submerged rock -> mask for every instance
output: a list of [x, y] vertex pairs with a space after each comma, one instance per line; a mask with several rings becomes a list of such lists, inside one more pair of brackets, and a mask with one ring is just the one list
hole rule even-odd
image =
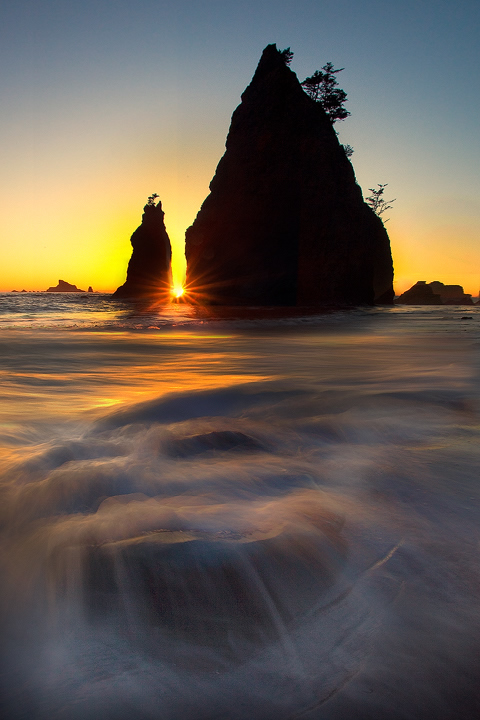
[[209, 453], [216, 453], [229, 451], [242, 452], [246, 453], [251, 452], [257, 452], [265, 449], [263, 445], [256, 439], [241, 432], [229, 431], [217, 431], [176, 439], [171, 441], [167, 449], [168, 453], [174, 457], [183, 458]]
[[393, 303], [393, 269], [389, 239], [382, 222], [364, 201], [352, 167], [323, 108], [304, 92], [296, 76], [285, 63], [283, 54], [272, 44], [265, 49], [251, 83], [242, 95], [242, 102], [233, 114], [225, 151], [210, 186], [211, 191], [186, 235], [187, 291], [192, 300], [201, 304], [311, 306], [329, 303], [354, 304]]
[[77, 288], [77, 286], [62, 280], [59, 280], [57, 286], [53, 286], [48, 288], [45, 292], [75, 292], [84, 293], [85, 291], [81, 289]]
[[125, 283], [116, 290], [112, 297], [121, 298], [153, 298], [163, 301], [169, 301], [171, 297], [171, 246], [164, 222], [164, 214], [160, 200], [156, 205], [151, 197], [144, 207], [141, 224], [130, 237], [133, 250], [127, 269], [127, 277]]
[[[87, 612], [91, 619], [109, 614], [117, 615], [122, 625], [134, 621], [137, 637], [143, 632], [151, 639], [153, 651], [165, 653], [165, 646], [188, 642], [191, 647], [208, 646], [223, 658], [239, 659], [257, 651], [267, 643], [279, 639], [287, 626], [325, 601], [326, 593], [340, 578], [347, 548], [341, 533], [342, 522], [332, 514], [324, 513], [317, 521], [295, 530], [289, 527], [264, 533], [251, 529], [243, 533], [223, 531], [160, 531], [123, 541], [87, 547], [83, 555], [84, 599]], [[63, 564], [56, 559], [57, 568]]]

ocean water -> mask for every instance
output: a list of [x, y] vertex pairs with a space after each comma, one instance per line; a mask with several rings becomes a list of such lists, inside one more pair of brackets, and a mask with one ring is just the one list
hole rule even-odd
[[1, 404], [0, 409], [1, 535], [0, 543], [3, 717], [12, 720], [341, 720], [471, 719], [480, 717], [479, 405], [480, 310], [475, 307], [408, 307], [360, 309], [307, 316], [300, 311], [204, 310], [178, 304], [165, 308], [114, 302], [106, 295], [21, 294], [0, 295]]

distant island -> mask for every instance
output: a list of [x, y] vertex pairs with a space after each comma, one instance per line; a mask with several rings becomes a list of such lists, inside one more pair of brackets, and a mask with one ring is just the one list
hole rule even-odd
[[88, 292], [92, 293], [94, 291], [90, 285], [87, 291], [77, 288], [77, 286], [60, 279], [58, 282], [57, 286], [52, 286], [47, 289], [46, 292], [59, 292], [66, 293], [64, 292], [75, 293], [83, 293]]
[[426, 305], [471, 305], [475, 304], [472, 299], [472, 295], [464, 293], [462, 285], [446, 285], [439, 281], [435, 281], [428, 283], [425, 281], [419, 281], [396, 299], [396, 303], [401, 304]]

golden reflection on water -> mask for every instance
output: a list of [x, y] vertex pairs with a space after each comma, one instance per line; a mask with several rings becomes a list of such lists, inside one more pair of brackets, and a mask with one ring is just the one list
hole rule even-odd
[[450, 382], [458, 386], [467, 381], [471, 371], [467, 364], [448, 362], [436, 340], [418, 342], [415, 337], [378, 335], [373, 333], [252, 333], [212, 331], [211, 327], [204, 332], [174, 331], [144, 331], [140, 333], [129, 331], [5, 331], [0, 346], [2, 358], [0, 405], [0, 423], [33, 422], [56, 418], [68, 420], [87, 412], [89, 417], [101, 414], [106, 408], [140, 401], [168, 393], [221, 388], [248, 382], [288, 379], [311, 388], [334, 385], [338, 389], [355, 389], [361, 381], [364, 392], [380, 387], [382, 392], [408, 385], [411, 390], [434, 381], [436, 377], [450, 377]]
[[[67, 337], [61, 332], [12, 334], [12, 338], [19, 343], [16, 349], [12, 344], [12, 353], [18, 355], [1, 374], [1, 395], [0, 424], [53, 417], [71, 419], [76, 415], [88, 412], [89, 417], [109, 407], [141, 401], [148, 398], [174, 392], [222, 388], [231, 385], [268, 379], [267, 375], [243, 368], [247, 356], [240, 349], [235, 353], [235, 336], [226, 334], [173, 333], [85, 332], [69, 332]], [[229, 352], [222, 352], [221, 345], [226, 340], [229, 344]]]

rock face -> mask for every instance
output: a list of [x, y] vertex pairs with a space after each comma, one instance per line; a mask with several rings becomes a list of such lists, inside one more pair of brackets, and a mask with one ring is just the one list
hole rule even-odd
[[119, 298], [154, 298], [158, 300], [168, 302], [171, 297], [171, 246], [164, 222], [164, 214], [160, 200], [156, 205], [150, 200], [144, 207], [141, 225], [137, 228], [131, 237], [133, 251], [128, 265], [126, 282], [116, 290], [112, 297]]
[[57, 286], [53, 286], [48, 288], [45, 292], [77, 292], [84, 293], [85, 291], [76, 287], [77, 286], [62, 280], [59, 280]]
[[397, 302], [401, 304], [426, 305], [440, 305], [444, 304], [455, 305], [473, 305], [472, 296], [463, 292], [463, 287], [459, 285], [445, 285], [437, 280], [427, 284], [426, 281], [418, 281], [415, 285], [398, 297]]
[[393, 303], [393, 269], [389, 239], [382, 222], [364, 201], [352, 167], [323, 108], [306, 94], [274, 44], [265, 48], [251, 83], [242, 95], [242, 102], [233, 115], [225, 151], [210, 185], [211, 192], [204, 202], [193, 224], [186, 232], [187, 292], [193, 300], [203, 304], [309, 306], [333, 303], [354, 304]]

